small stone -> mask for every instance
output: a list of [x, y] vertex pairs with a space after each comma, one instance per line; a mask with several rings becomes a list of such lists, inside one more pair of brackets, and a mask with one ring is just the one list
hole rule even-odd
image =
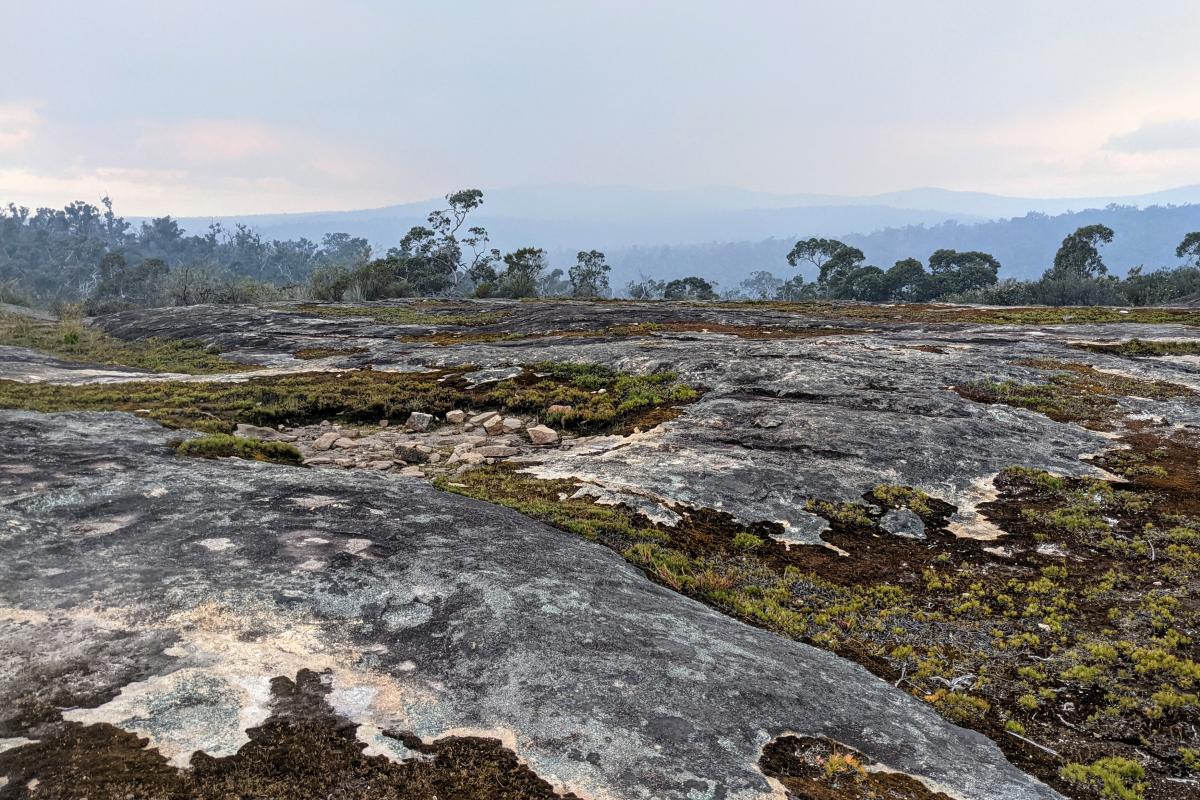
[[925, 525], [921, 518], [911, 510], [906, 508], [889, 510], [880, 521], [880, 526], [886, 531], [894, 535], [907, 538], [920, 539], [925, 539]]
[[333, 463], [334, 459], [326, 456], [321, 456], [304, 459], [303, 464], [307, 466], [318, 466]]
[[409, 466], [400, 470], [400, 475], [411, 477], [424, 477], [424, 472], [420, 467], [414, 466]]
[[420, 464], [428, 461], [428, 455], [415, 447], [405, 447], [401, 446], [396, 448], [393, 452], [394, 459], [410, 464]]
[[422, 444], [417, 444], [412, 447], [417, 450], [428, 455], [434, 451], [432, 447], [428, 445]]
[[390, 460], [379, 460], [370, 462], [366, 465], [368, 469], [381, 470], [391, 469], [394, 465], [394, 462]]
[[476, 415], [470, 418], [469, 422], [474, 425], [481, 425], [485, 422], [493, 417], [499, 417], [498, 413], [494, 411], [488, 411]]
[[432, 464], [436, 464], [440, 463], [443, 459], [442, 453], [434, 452], [429, 454], [429, 458], [428, 463]]
[[494, 435], [500, 433], [503, 429], [503, 421], [499, 414], [490, 418], [483, 423], [484, 430], [490, 435]]
[[548, 445], [557, 443], [559, 440], [559, 435], [555, 430], [541, 424], [528, 427], [526, 432], [529, 437], [531, 442], [536, 445]]
[[505, 417], [502, 421], [503, 430], [507, 432], [515, 432], [521, 430], [524, 425], [523, 421], [521, 419], [514, 417]]
[[243, 438], [253, 438], [263, 440], [295, 440], [295, 436], [289, 437], [272, 428], [252, 425], [243, 423], [237, 425], [234, 435]]
[[313, 442], [312, 447], [317, 450], [323, 451], [327, 451], [333, 446], [334, 442], [341, 438], [338, 433], [330, 431], [321, 435]]
[[334, 464], [339, 467], [347, 468], [355, 465], [355, 459], [351, 458], [339, 458], [334, 461]]
[[471, 465], [477, 465], [482, 463], [486, 460], [485, 457], [478, 452], [472, 451], [461, 456], [461, 460], [464, 464]]
[[343, 436], [338, 438], [332, 443], [334, 448], [347, 449], [356, 447], [358, 443], [354, 439]]
[[464, 424], [464, 431], [470, 431], [475, 430], [477, 426], [469, 422]]
[[407, 421], [405, 427], [410, 430], [419, 431], [424, 431], [428, 429], [433, 419], [433, 415], [422, 412], [412, 412]]
[[451, 410], [445, 416], [446, 422], [452, 424], [461, 424], [465, 418], [465, 412], [461, 410]]
[[491, 445], [477, 448], [475, 453], [486, 458], [503, 458], [518, 454], [520, 452], [517, 448], [505, 445]]
[[573, 409], [572, 405], [560, 404], [553, 404], [547, 408], [547, 413], [554, 414], [565, 414], [570, 413]]
[[390, 422], [388, 419], [381, 419], [378, 424], [380, 428], [385, 428], [389, 426]]

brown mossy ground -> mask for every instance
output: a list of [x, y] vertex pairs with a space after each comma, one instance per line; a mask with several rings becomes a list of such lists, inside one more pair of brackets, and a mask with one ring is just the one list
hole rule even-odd
[[46, 353], [64, 360], [100, 365], [117, 365], [161, 373], [210, 374], [246, 371], [256, 367], [226, 359], [199, 342], [184, 340], [148, 339], [132, 341], [119, 340], [84, 324], [81, 314], [68, 312], [59, 321], [47, 321], [0, 310], [0, 345], [24, 347]]
[[1131, 357], [1156, 357], [1186, 355], [1200, 355], [1200, 341], [1195, 340], [1175, 341], [1132, 339], [1116, 343], [1076, 343], [1073, 347], [1094, 352]]
[[[413, 411], [441, 414], [453, 409], [500, 409], [539, 416], [548, 423], [575, 431], [598, 432], [638, 424], [645, 414], [657, 420], [667, 408], [694, 401], [700, 394], [669, 371], [640, 377], [591, 364], [534, 364], [515, 378], [473, 387], [463, 377], [468, 368], [417, 373], [388, 372], [365, 369], [340, 372], [316, 372], [254, 377], [243, 381], [195, 382], [170, 381], [75, 385], [28, 384], [0, 380], [0, 407], [46, 412], [115, 410], [136, 413], [172, 427], [185, 427], [215, 433], [229, 433], [238, 422], [270, 426], [307, 424], [325, 419], [374, 424], [384, 419], [403, 420]], [[570, 406], [569, 411], [549, 413], [553, 405]]]
[[747, 301], [703, 305], [733, 308], [769, 309], [811, 316], [886, 322], [994, 324], [1011, 325], [1044, 325], [1112, 323], [1180, 324], [1194, 326], [1200, 325], [1200, 311], [1185, 309], [1153, 308], [1069, 307], [979, 307], [913, 303], [882, 304], [816, 301], [807, 302]]
[[493, 324], [509, 316], [511, 312], [503, 311], [481, 312], [469, 304], [430, 301], [398, 305], [376, 305], [364, 306], [342, 305], [304, 304], [284, 309], [329, 319], [366, 318], [383, 324], [475, 327]]
[[1123, 397], [1137, 397], [1162, 400], [1175, 399], [1200, 400], [1200, 395], [1188, 388], [1169, 382], [1140, 379], [1095, 369], [1087, 364], [1047, 359], [1025, 361], [1021, 365], [1047, 371], [1047, 380], [1042, 383], [1023, 383], [1015, 381], [984, 381], [954, 388], [959, 395], [976, 402], [1002, 404], [1037, 411], [1057, 421], [1073, 423], [1097, 430], [1114, 430], [1124, 425], [1118, 411], [1118, 400]]
[[[1146, 774], [1127, 783], [1143, 798], [1188, 798], [1200, 771], [1191, 731], [1200, 723], [1200, 671], [1193, 642], [1200, 633], [1195, 589], [1200, 568], [1200, 493], [1196, 442], [1161, 440], [1147, 433], [1140, 445], [1144, 461], [1119, 450], [1121, 462], [1097, 461], [1133, 475], [1131, 485], [1072, 479], [1017, 467], [997, 478], [998, 499], [982, 510], [1010, 535], [995, 543], [956, 538], [944, 529], [952, 506], [906, 486], [880, 485], [864, 495], [863, 503], [810, 502], [809, 510], [826, 518], [832, 528], [822, 537], [847, 556], [827, 547], [785, 546], [769, 537], [781, 529], [769, 524], [746, 526], [717, 511], [677, 509], [684, 518], [675, 528], [656, 525], [629, 509], [570, 498], [578, 486], [571, 480], [542, 481], [500, 464], [440, 482], [442, 488], [504, 505], [606, 545], [644, 569], [652, 579], [755, 625], [834, 651], [923, 699], [949, 719], [993, 737], [1014, 762], [1075, 798], [1105, 797], [1079, 771], [1137, 767]], [[886, 508], [909, 508], [927, 524], [924, 540], [893, 536], [878, 527]]]
[[2, 799], [49, 798], [56, 800], [122, 800], [148, 798], [159, 800], [254, 798], [277, 800], [429, 800], [436, 797], [475, 800], [579, 799], [570, 794], [559, 794], [495, 740], [475, 737], [450, 737], [428, 745], [403, 732], [386, 733], [422, 755], [399, 763], [382, 756], [364, 756], [364, 744], [355, 738], [356, 724], [334, 713], [325, 699], [328, 689], [319, 674], [302, 670], [294, 681], [281, 677], [272, 681], [272, 714], [262, 725], [247, 732], [251, 740], [232, 756], [216, 758], [198, 752], [192, 757], [190, 770], [175, 769], [158, 751], [146, 747], [146, 740], [109, 725], [65, 723], [58, 733], [31, 744], [0, 753], [0, 773], [9, 779], [0, 789]]
[[220, 458], [233, 457], [251, 460], [292, 465], [302, 464], [303, 457], [297, 446], [281, 441], [268, 441], [219, 433], [206, 435], [181, 441], [175, 447], [176, 452], [184, 456], [208, 458]]
[[590, 339], [598, 338], [611, 339], [630, 338], [666, 334], [709, 333], [738, 336], [742, 338], [760, 340], [805, 339], [842, 335], [862, 334], [864, 330], [826, 326], [788, 326], [707, 322], [636, 322], [590, 328], [519, 332], [440, 331], [399, 337], [401, 341], [428, 344], [447, 345], [517, 341], [541, 338]]
[[782, 736], [765, 746], [759, 765], [765, 775], [777, 779], [795, 800], [952, 800], [946, 794], [932, 791], [919, 781], [904, 774], [869, 770], [873, 763], [859, 752], [823, 738]]
[[347, 356], [365, 353], [368, 351], [366, 347], [310, 347], [298, 349], [292, 354], [294, 358], [302, 360], [312, 360], [330, 357]]

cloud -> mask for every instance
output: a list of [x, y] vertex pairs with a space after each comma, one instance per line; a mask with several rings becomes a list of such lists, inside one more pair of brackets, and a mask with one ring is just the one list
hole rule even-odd
[[32, 106], [13, 104], [0, 104], [0, 153], [11, 153], [23, 149], [33, 138], [40, 119], [38, 113]]
[[1143, 125], [1135, 130], [1110, 137], [1105, 145], [1106, 149], [1127, 153], [1143, 153], [1155, 151], [1200, 149], [1200, 119], [1184, 119]]

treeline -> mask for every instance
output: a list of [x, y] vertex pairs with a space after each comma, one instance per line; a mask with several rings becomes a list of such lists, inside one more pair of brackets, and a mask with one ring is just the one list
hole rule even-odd
[[909, 302], [947, 301], [1002, 305], [1153, 305], [1200, 296], [1200, 232], [1187, 233], [1173, 251], [1183, 264], [1150, 272], [1134, 266], [1123, 279], [1109, 274], [1100, 249], [1114, 240], [1115, 232], [1102, 223], [1079, 227], [1063, 239], [1050, 266], [1037, 281], [999, 280], [1000, 263], [993, 255], [980, 251], [935, 250], [926, 265], [914, 258], [903, 258], [887, 269], [867, 264], [862, 250], [837, 240], [813, 238], [796, 243], [785, 259], [793, 267], [805, 266], [816, 269], [817, 281], [806, 282], [801, 274], [784, 281], [768, 271], [754, 272], [723, 298], [792, 300], [821, 299]]
[[[483, 202], [483, 192], [472, 188], [446, 195], [446, 207], [436, 210], [380, 257], [365, 239], [342, 233], [325, 234], [320, 241], [264, 239], [247, 225], [226, 229], [214, 223], [204, 235], [189, 235], [169, 216], [134, 224], [115, 214], [108, 197], [97, 207], [78, 201], [61, 209], [0, 208], [0, 302], [47, 306], [81, 302], [93, 314], [138, 307], [283, 300], [362, 301], [401, 297], [608, 297], [611, 269], [600, 250], [580, 251], [568, 269], [552, 267], [544, 249], [527, 245], [507, 253], [490, 246], [488, 231], [467, 221]], [[719, 296], [715, 283], [693, 275], [672, 280], [646, 278], [629, 282], [621, 293], [636, 299], [708, 300], [717, 298], [795, 300], [821, 299], [910, 302], [944, 300], [992, 304], [1107, 305], [1159, 304], [1200, 295], [1200, 233], [1188, 233], [1174, 251], [1181, 265], [1149, 272], [1134, 267], [1123, 280], [1109, 274], [1100, 250], [1115, 239], [1113, 228], [1091, 223], [1064, 237], [1052, 264], [1038, 281], [999, 280], [1000, 262], [992, 254], [978, 250], [938, 249], [925, 262], [903, 257], [886, 269], [868, 263], [862, 249], [835, 239], [812, 238], [795, 242], [785, 260], [796, 272], [785, 279], [763, 269], [753, 272]]]
[[47, 306], [83, 302], [90, 314], [135, 307], [269, 301], [282, 299], [367, 300], [411, 296], [607, 296], [609, 268], [601, 251], [581, 251], [570, 269], [550, 269], [544, 250], [527, 246], [506, 254], [490, 247], [486, 229], [466, 226], [468, 215], [483, 203], [482, 191], [471, 189], [447, 195], [447, 207], [430, 213], [426, 225], [413, 227], [397, 245], [378, 258], [365, 238], [330, 232], [318, 243], [305, 239], [267, 240], [244, 224], [228, 230], [214, 223], [204, 235], [189, 235], [170, 217], [156, 218], [136, 226], [114, 213], [111, 199], [103, 198], [100, 208], [78, 200], [62, 209], [39, 208], [36, 212], [11, 204], [0, 212], [0, 302]]

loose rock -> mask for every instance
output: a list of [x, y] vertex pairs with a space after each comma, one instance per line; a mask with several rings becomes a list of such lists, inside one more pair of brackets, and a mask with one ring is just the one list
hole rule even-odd
[[559, 434], [554, 430], [545, 425], [540, 424], [528, 427], [526, 432], [533, 444], [538, 445], [546, 445], [553, 444], [559, 441]]

